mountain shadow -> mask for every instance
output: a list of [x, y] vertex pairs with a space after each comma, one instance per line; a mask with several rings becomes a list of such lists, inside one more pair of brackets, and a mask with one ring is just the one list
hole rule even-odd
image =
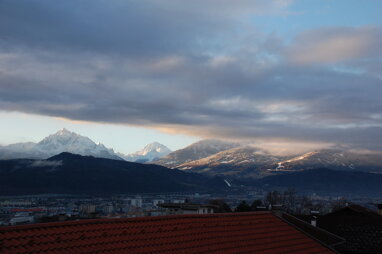
[[51, 194], [101, 194], [167, 192], [196, 191], [209, 191], [220, 190], [227, 187], [223, 180], [217, 177], [209, 177], [194, 173], [183, 172], [179, 170], [169, 169], [158, 165], [144, 164], [108, 159], [77, 155], [69, 153], [62, 153], [45, 160], [32, 160], [28, 159], [6, 160], [0, 161], [0, 195]]

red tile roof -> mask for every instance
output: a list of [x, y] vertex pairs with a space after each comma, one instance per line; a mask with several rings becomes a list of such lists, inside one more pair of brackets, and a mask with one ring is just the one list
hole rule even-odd
[[254, 212], [250, 213], [239, 213], [196, 215], [181, 215], [154, 217], [148, 217], [124, 219], [106, 219], [64, 222], [16, 226], [0, 228], [0, 253], [4, 254], [13, 253], [106, 253], [111, 254], [126, 253], [257, 253], [333, 253], [333, 252], [280, 219], [268, 212]]

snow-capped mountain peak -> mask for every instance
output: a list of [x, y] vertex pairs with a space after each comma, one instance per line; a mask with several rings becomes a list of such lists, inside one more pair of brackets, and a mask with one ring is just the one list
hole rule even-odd
[[37, 143], [22, 143], [9, 145], [0, 149], [0, 158], [8, 159], [11, 158], [22, 158], [45, 159], [63, 152], [67, 152], [75, 154], [86, 155], [97, 157], [122, 160], [121, 158], [114, 153], [113, 149], [107, 149], [104, 145], [99, 143], [97, 144], [89, 138], [70, 131], [64, 128], [55, 133], [48, 136], [36, 144]]
[[153, 142], [145, 146], [143, 149], [131, 154], [126, 155], [122, 156], [125, 160], [139, 162], [150, 162], [156, 159], [158, 159], [171, 153], [171, 150], [165, 146], [157, 142]]
[[103, 144], [94, 142], [89, 138], [70, 131], [64, 128], [60, 130], [54, 134], [48, 136], [35, 145], [34, 150], [40, 153], [48, 156], [52, 156], [64, 152], [66, 152], [83, 155], [89, 155], [97, 157], [116, 159], [121, 159], [114, 153], [115, 152], [111, 149], [106, 148]]
[[65, 128], [64, 128], [60, 130], [54, 135], [60, 135], [62, 136], [67, 135], [71, 135], [76, 133], [72, 132], [71, 132]]
[[146, 145], [140, 152], [141, 155], [146, 155], [150, 153], [155, 152], [160, 154], [167, 153], [167, 154], [171, 152], [171, 150], [165, 146], [157, 142], [153, 142], [153, 143]]
[[[77, 149], [81, 150], [85, 147], [93, 146], [96, 145], [95, 143], [88, 138], [73, 132], [71, 132], [65, 129], [63, 129], [53, 134], [48, 136], [38, 143], [37, 142], [36, 148], [43, 150], [51, 149], [52, 151], [57, 150], [67, 149], [68, 150]], [[69, 152], [71, 151], [67, 151], [65, 152]]]

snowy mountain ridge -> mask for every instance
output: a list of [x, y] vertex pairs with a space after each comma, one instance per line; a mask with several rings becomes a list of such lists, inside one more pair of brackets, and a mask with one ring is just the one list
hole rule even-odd
[[29, 143], [19, 143], [6, 146], [0, 148], [0, 158], [5, 159], [25, 158], [38, 159], [45, 159], [60, 153], [65, 152], [82, 155], [88, 155], [96, 157], [113, 159], [122, 160], [112, 149], [107, 148], [102, 144], [94, 142], [89, 138], [70, 131], [64, 128], [54, 134], [50, 135], [37, 143], [27, 142]]
[[244, 146], [231, 149], [214, 154], [208, 157], [197, 160], [187, 162], [176, 166], [176, 168], [193, 172], [205, 173], [212, 175], [234, 175], [244, 177], [252, 177], [256, 178], [278, 173], [296, 171], [307, 170], [321, 168], [328, 168], [338, 170], [363, 171], [366, 172], [382, 172], [382, 153], [358, 153], [350, 150], [342, 149], [323, 149], [294, 156], [275, 156], [259, 149], [249, 146]]
[[267, 168], [267, 166], [276, 163], [285, 157], [274, 156], [258, 148], [248, 145], [222, 151], [204, 158], [184, 163], [178, 166], [177, 169], [201, 173], [205, 173], [211, 175], [223, 175], [228, 176], [237, 175], [256, 178], [262, 177], [271, 173], [266, 170], [258, 170], [262, 168]]
[[202, 140], [192, 144], [182, 149], [173, 152], [162, 158], [153, 162], [156, 164], [161, 165], [168, 167], [176, 167], [184, 163], [204, 158], [222, 151], [237, 147], [241, 145], [237, 143], [209, 139], [207, 140]]
[[153, 142], [153, 143], [146, 145], [143, 149], [133, 153], [127, 155], [119, 154], [122, 158], [128, 161], [137, 162], [150, 162], [154, 160], [159, 159], [171, 153], [170, 149], [164, 145], [157, 142]]

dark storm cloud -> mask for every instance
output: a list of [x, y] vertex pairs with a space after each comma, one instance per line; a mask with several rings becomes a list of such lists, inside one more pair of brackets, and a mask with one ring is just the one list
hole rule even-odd
[[[323, 29], [304, 33], [296, 37], [290, 46], [280, 38], [263, 34], [242, 21], [254, 13], [276, 13], [283, 10], [290, 1], [216, 1], [135, 1], [107, 0], [52, 1], [44, 0], [14, 1], [0, 1], [0, 109], [62, 117], [70, 119], [138, 125], [203, 136], [214, 136], [226, 138], [258, 139], [275, 138], [308, 142], [342, 143], [368, 149], [381, 149], [382, 103], [380, 99], [382, 88], [380, 72], [381, 55], [377, 51], [376, 42], [382, 41], [381, 29], [377, 27]], [[347, 41], [345, 50], [338, 46]]]
[[[159, 1], [105, 0], [52, 1], [48, 0], [22, 0], [18, 1], [4, 0], [0, 3], [0, 23], [1, 37], [11, 42], [21, 45], [43, 49], [62, 50], [66, 51], [71, 50], [89, 51], [93, 52], [123, 54], [130, 57], [140, 57], [185, 52], [196, 50], [203, 44], [214, 43], [204, 40], [210, 36], [218, 36], [232, 25], [226, 21], [229, 17], [223, 17], [217, 8], [211, 12], [196, 12], [185, 8], [179, 11], [176, 7], [175, 0], [173, 4]], [[203, 9], [208, 8], [208, 3], [203, 5]]]
[[[134, 2], [130, 2], [131, 8], [120, 8], [121, 1], [113, 1], [119, 5], [109, 5], [103, 1], [51, 1], [47, 0], [35, 1], [2, 1], [0, 11], [2, 37], [8, 40], [21, 45], [47, 49], [105, 51], [126, 51], [130, 53], [140, 53], [145, 49], [149, 49], [154, 46], [158, 49], [162, 48], [161, 42], [155, 43], [150, 38], [150, 36], [155, 37], [155, 34], [148, 34], [140, 32], [153, 26], [156, 17], [151, 17], [151, 22], [146, 16], [150, 14], [143, 12], [135, 12], [139, 5]], [[164, 31], [156, 31], [163, 33], [164, 37], [166, 36]]]

